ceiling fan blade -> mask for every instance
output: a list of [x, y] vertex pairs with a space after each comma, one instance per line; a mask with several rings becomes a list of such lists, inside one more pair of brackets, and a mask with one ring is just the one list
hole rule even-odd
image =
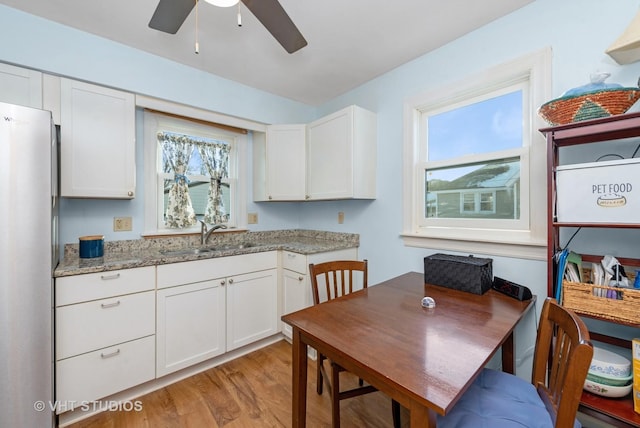
[[307, 42], [293, 22], [277, 0], [241, 0], [245, 5], [283, 47], [288, 53], [292, 53], [307, 45]]
[[195, 5], [195, 0], [160, 0], [160, 1], [149, 23], [149, 27], [166, 33], [175, 34], [181, 26]]

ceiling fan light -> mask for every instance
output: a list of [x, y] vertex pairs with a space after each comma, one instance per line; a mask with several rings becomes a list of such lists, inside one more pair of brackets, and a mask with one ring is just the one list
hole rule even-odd
[[238, 0], [205, 0], [206, 2], [219, 7], [230, 7], [235, 5], [240, 1]]

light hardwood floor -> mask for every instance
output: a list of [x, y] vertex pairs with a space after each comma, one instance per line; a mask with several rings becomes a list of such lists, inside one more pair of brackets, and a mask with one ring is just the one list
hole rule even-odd
[[[247, 355], [138, 398], [142, 404], [141, 411], [111, 411], [98, 414], [69, 426], [73, 428], [158, 428], [162, 427], [217, 428], [291, 427], [291, 345], [284, 340]], [[341, 401], [341, 427], [346, 428], [375, 428], [392, 427], [391, 399], [379, 392]], [[307, 427], [330, 427], [331, 415], [327, 390], [320, 397], [315, 390], [315, 361], [309, 360], [308, 381]], [[356, 385], [357, 379], [349, 373], [342, 373], [341, 382], [345, 387]], [[408, 415], [403, 413], [403, 425], [408, 427]]]

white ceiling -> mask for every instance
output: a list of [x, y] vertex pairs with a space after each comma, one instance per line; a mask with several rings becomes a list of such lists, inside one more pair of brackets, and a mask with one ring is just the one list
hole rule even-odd
[[241, 4], [243, 27], [236, 25], [237, 7], [219, 8], [201, 1], [198, 7], [198, 35], [200, 54], [193, 53], [196, 36], [195, 8], [175, 36], [148, 28], [148, 23], [159, 0], [0, 0], [2, 4], [215, 74], [274, 94], [312, 105], [318, 105], [513, 11], [534, 0], [279, 0], [308, 42], [307, 46], [289, 55], [246, 8]]

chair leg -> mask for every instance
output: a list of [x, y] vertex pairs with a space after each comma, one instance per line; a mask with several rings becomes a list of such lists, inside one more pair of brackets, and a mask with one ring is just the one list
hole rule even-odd
[[392, 400], [392, 409], [393, 427], [396, 428], [400, 428], [401, 426], [400, 404], [395, 400]]
[[317, 376], [316, 374], [317, 382], [317, 394], [321, 395], [323, 390], [323, 377], [321, 368], [324, 360], [324, 356], [318, 352], [317, 357]]
[[336, 365], [332, 361], [331, 366], [331, 378], [332, 376], [331, 386], [332, 418], [332, 428], [340, 428], [340, 398], [339, 375], [339, 371]]

